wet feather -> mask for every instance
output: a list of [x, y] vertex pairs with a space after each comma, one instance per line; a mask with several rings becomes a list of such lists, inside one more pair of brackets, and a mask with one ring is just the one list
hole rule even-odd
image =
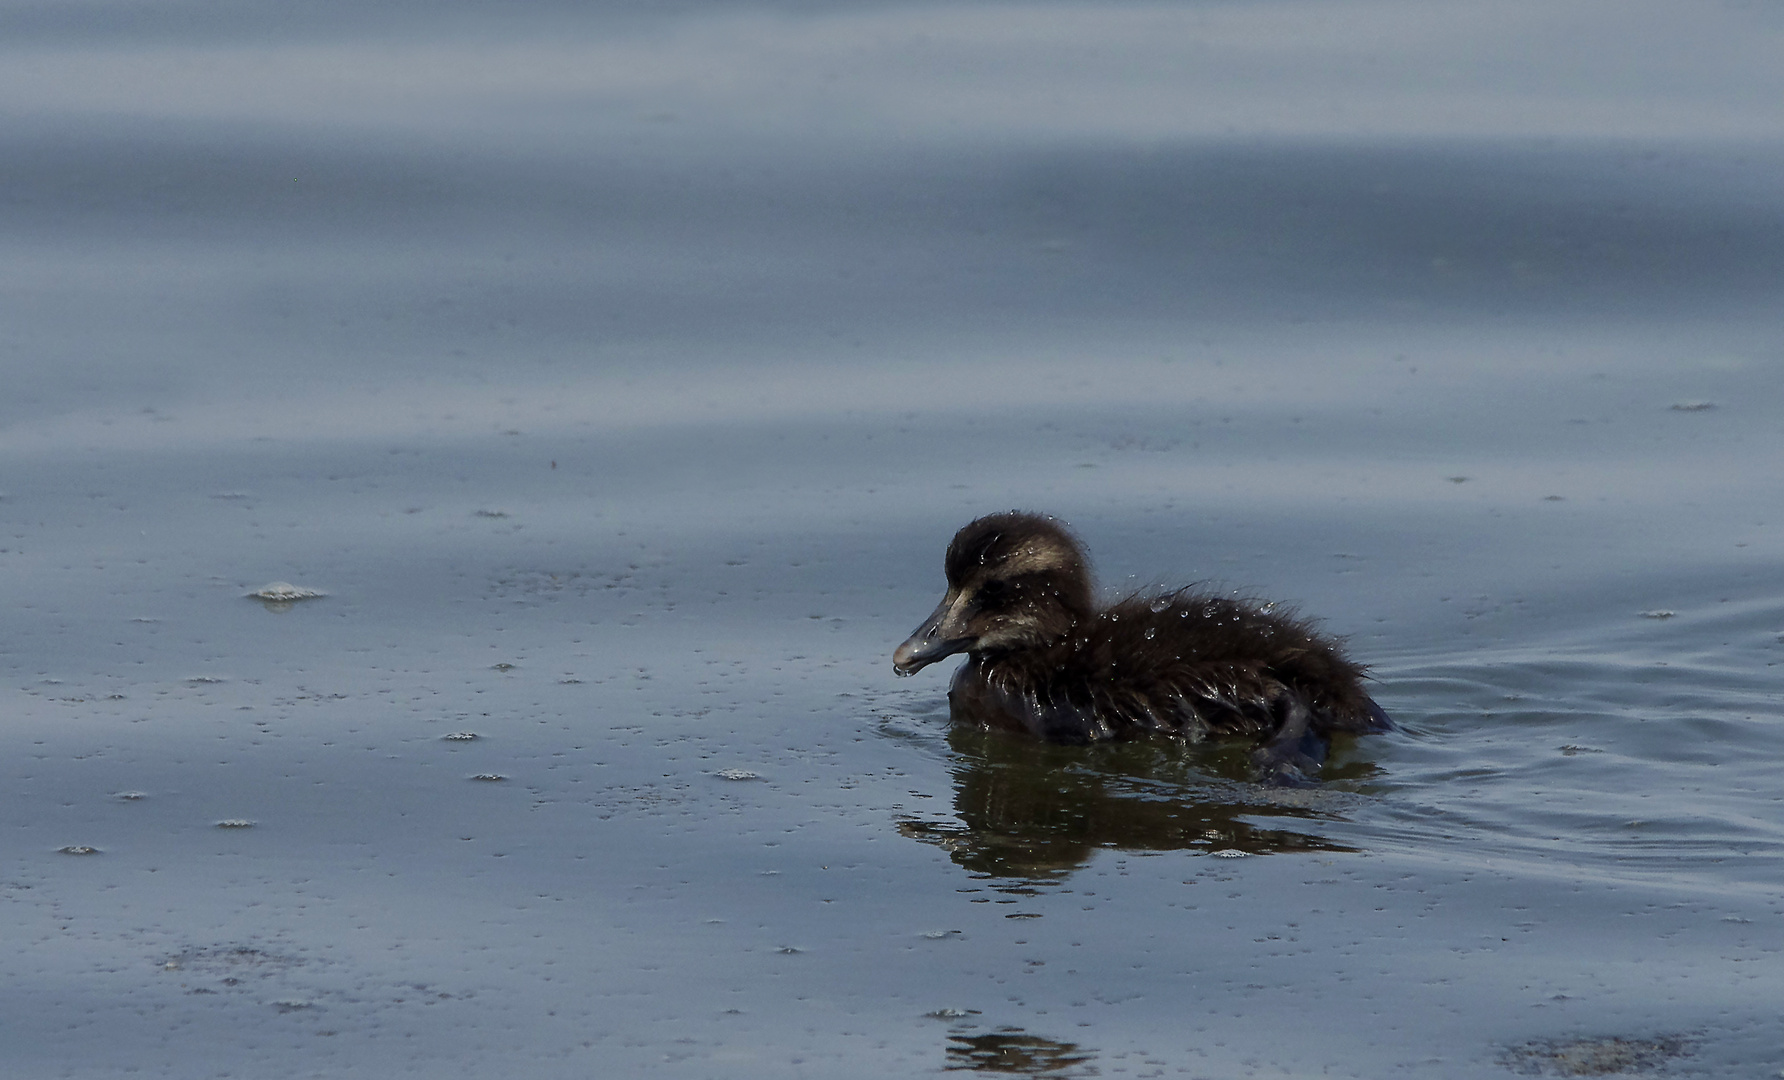
[[1386, 730], [1387, 716], [1362, 688], [1366, 669], [1345, 657], [1339, 643], [1291, 610], [1192, 588], [1132, 594], [1105, 607], [1096, 606], [1089, 564], [1078, 541], [1056, 520], [1014, 511], [979, 519], [960, 530], [947, 550], [948, 592], [934, 614], [894, 655], [899, 672], [907, 675], [949, 654], [968, 654], [949, 691], [957, 721], [1018, 729], [1055, 742], [1086, 742], [1158, 732], [1196, 740], [1229, 735], [1283, 740], [1277, 758], [1307, 757], [1299, 742], [1302, 729], [1318, 741], [1336, 732], [1362, 733]]

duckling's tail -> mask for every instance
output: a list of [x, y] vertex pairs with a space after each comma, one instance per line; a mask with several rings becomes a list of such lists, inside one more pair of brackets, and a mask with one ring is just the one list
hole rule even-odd
[[1384, 733], [1396, 730], [1396, 725], [1381, 707], [1371, 697], [1358, 693], [1350, 701], [1342, 704], [1335, 702], [1328, 704], [1315, 721], [1315, 728], [1323, 732], [1359, 735]]

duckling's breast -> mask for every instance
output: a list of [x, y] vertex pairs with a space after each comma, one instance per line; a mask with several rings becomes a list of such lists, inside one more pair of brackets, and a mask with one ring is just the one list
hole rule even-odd
[[958, 724], [1025, 733], [1052, 742], [1082, 744], [1114, 737], [1114, 729], [1086, 705], [1075, 704], [1060, 688], [1020, 670], [1002, 670], [1003, 664], [972, 656], [954, 675], [949, 692], [951, 719]]

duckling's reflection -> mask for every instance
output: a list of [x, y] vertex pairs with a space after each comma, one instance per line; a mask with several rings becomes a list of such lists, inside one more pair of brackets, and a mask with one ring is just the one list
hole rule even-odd
[[[1233, 850], [1253, 854], [1299, 851], [1355, 851], [1307, 831], [1257, 825], [1242, 819], [1332, 820], [1341, 804], [1338, 792], [1289, 793], [1209, 779], [1208, 773], [1243, 776], [1247, 767], [1244, 748], [1184, 748], [1180, 742], [1131, 742], [1089, 747], [1056, 746], [998, 732], [961, 727], [951, 730], [947, 740], [954, 751], [955, 821], [900, 821], [902, 834], [942, 847], [959, 866], [982, 875], [1035, 881], [1064, 880], [1105, 847], [1134, 851]], [[1365, 764], [1345, 772], [1372, 771]]]
[[1004, 1028], [995, 1032], [975, 1035], [951, 1033], [947, 1050], [946, 1071], [975, 1071], [1058, 1077], [1095, 1074], [1078, 1068], [1092, 1062], [1093, 1055], [1084, 1051], [1076, 1044], [1033, 1035], [1016, 1028]]

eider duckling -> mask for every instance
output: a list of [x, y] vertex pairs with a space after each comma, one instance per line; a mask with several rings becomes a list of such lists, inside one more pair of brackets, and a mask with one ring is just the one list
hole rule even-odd
[[1323, 759], [1330, 733], [1376, 733], [1392, 728], [1388, 717], [1363, 689], [1364, 668], [1346, 658], [1335, 641], [1315, 631], [1311, 622], [1256, 605], [1187, 588], [1155, 595], [1137, 594], [1100, 609], [1095, 602], [1089, 564], [1080, 544], [1059, 522], [1033, 513], [1011, 512], [978, 518], [956, 533], [944, 558], [948, 591], [935, 611], [894, 653], [894, 670], [905, 676], [954, 653], [969, 655], [952, 682], [948, 697], [954, 722], [1020, 731], [1054, 742], [1085, 743], [1159, 732], [1195, 740], [1226, 736], [1261, 738], [1252, 760], [1265, 781], [1301, 784]]

